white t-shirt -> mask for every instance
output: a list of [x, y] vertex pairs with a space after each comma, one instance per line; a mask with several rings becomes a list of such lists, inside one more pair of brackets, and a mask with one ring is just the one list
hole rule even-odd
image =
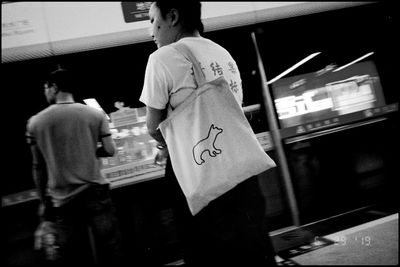
[[[139, 100], [147, 106], [158, 109], [166, 109], [169, 102], [174, 109], [187, 98], [186, 97], [196, 88], [192, 67], [192, 63], [187, 60], [183, 55], [170, 45], [167, 45], [160, 48], [150, 55], [147, 64], [143, 89]], [[184, 43], [190, 50], [199, 63], [207, 81], [213, 80], [223, 75], [229, 85], [231, 90], [240, 106], [242, 105], [243, 98], [242, 83], [239, 70], [234, 60], [227, 50], [210, 40], [202, 37], [186, 37], [177, 41]]]

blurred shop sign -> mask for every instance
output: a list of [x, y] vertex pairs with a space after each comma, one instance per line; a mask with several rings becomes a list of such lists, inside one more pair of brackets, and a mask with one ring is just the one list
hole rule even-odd
[[398, 111], [398, 103], [394, 103], [392, 104], [386, 105], [359, 111], [327, 119], [315, 121], [303, 124], [296, 126], [284, 128], [280, 130], [282, 138], [286, 138], [296, 136], [302, 134], [307, 134], [315, 132], [345, 125], [354, 124], [355, 122], [362, 121], [366, 119], [374, 118]]
[[122, 9], [124, 17], [125, 22], [127, 23], [145, 20], [149, 20], [149, 16], [148, 13], [152, 2], [121, 2]]

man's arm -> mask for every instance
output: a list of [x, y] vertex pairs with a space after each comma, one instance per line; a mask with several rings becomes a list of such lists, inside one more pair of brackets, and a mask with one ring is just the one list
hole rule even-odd
[[31, 133], [31, 117], [27, 124], [26, 137], [26, 141], [30, 148], [32, 157], [32, 175], [39, 199], [41, 203], [39, 207], [39, 216], [45, 218], [49, 218], [53, 215], [51, 198], [47, 195], [48, 177], [47, 171], [46, 164], [44, 157], [36, 142], [35, 136]]
[[96, 153], [98, 157], [112, 157], [115, 153], [115, 143], [111, 136], [112, 135], [109, 135], [101, 137], [101, 142], [102, 146], [97, 149]]
[[47, 197], [47, 185], [48, 179], [45, 160], [41, 152], [37, 146], [36, 144], [31, 144], [30, 147], [32, 155], [32, 169], [33, 179], [41, 201], [46, 207], [50, 203], [46, 203], [49, 201]]
[[167, 114], [167, 109], [158, 109], [147, 106], [146, 122], [148, 130], [149, 135], [153, 137], [159, 144], [164, 145], [165, 145], [165, 141], [159, 129], [158, 128], [159, 124], [166, 118]]
[[101, 146], [97, 148], [96, 155], [98, 157], [111, 157], [115, 154], [116, 148], [114, 141], [110, 132], [109, 124], [105, 116], [103, 116], [101, 123], [101, 128], [99, 134], [99, 140], [101, 144]]

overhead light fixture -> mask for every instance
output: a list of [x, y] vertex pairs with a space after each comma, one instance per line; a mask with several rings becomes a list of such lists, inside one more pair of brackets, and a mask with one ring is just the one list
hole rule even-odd
[[317, 52], [308, 56], [300, 61], [294, 65], [277, 76], [271, 80], [267, 82], [267, 84], [271, 84], [292, 71], [297, 68], [301, 65], [310, 60], [321, 53], [322, 52]]
[[375, 53], [373, 52], [369, 52], [371, 53], [368, 53], [361, 57], [345, 65], [338, 68], [333, 71], [334, 72], [341, 70], [357, 62], [362, 60], [367, 57], [372, 55], [373, 54]]

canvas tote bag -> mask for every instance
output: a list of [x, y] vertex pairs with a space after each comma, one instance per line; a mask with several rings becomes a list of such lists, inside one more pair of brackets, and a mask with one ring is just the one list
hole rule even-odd
[[196, 214], [211, 201], [228, 191], [244, 180], [276, 166], [275, 162], [267, 155], [259, 143], [239, 104], [238, 104], [225, 79], [220, 77], [210, 82], [206, 82], [198, 62], [186, 45], [176, 42], [173, 46], [193, 64], [195, 78], [198, 88], [186, 98], [184, 102], [174, 109], [169, 115], [159, 126], [161, 133], [166, 141], [173, 169], [179, 183], [185, 195], [192, 214]]

